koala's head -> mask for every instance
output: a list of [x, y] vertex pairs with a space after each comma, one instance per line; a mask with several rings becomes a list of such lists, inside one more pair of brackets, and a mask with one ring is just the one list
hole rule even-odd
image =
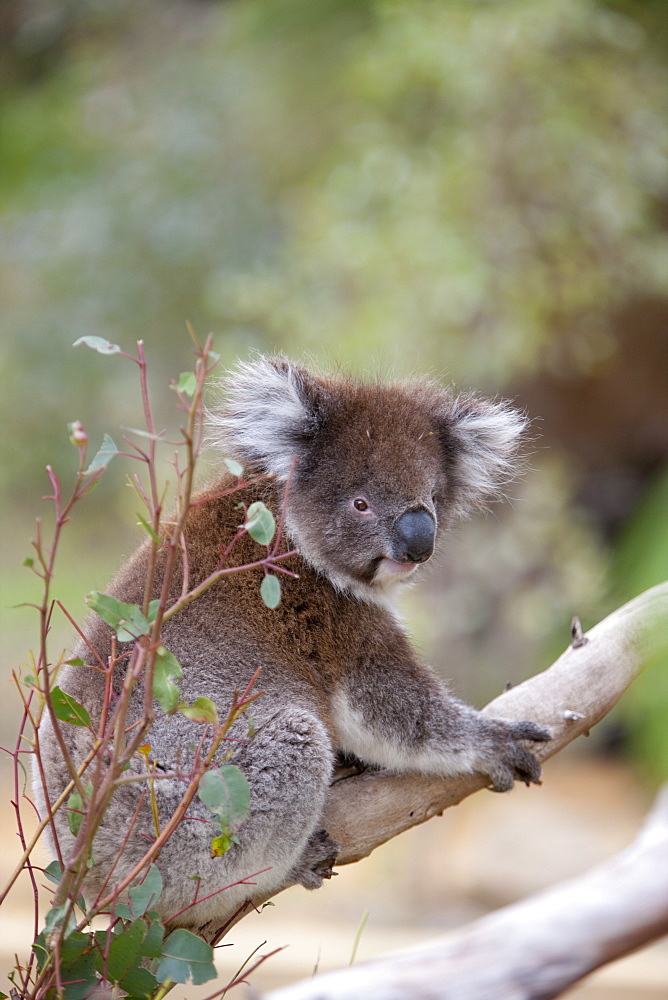
[[317, 374], [281, 358], [261, 358], [241, 365], [225, 380], [226, 405], [212, 417], [215, 433], [226, 452], [257, 472], [274, 473], [280, 482], [291, 478], [285, 513], [286, 529], [304, 558], [340, 588], [367, 599], [382, 599], [394, 585], [407, 581], [432, 553], [438, 536], [451, 521], [485, 505], [516, 474], [518, 443], [527, 421], [505, 402], [485, 400], [471, 394], [455, 395], [427, 379], [385, 384]]

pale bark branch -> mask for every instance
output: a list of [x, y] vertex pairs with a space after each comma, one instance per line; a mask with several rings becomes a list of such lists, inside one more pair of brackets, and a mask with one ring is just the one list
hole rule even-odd
[[[577, 626], [573, 631], [575, 640], [550, 668], [498, 696], [483, 710], [492, 716], [512, 720], [530, 720], [549, 727], [553, 737], [549, 742], [533, 745], [537, 757], [544, 761], [591, 728], [610, 711], [641, 671], [668, 650], [668, 581], [649, 590], [616, 610], [583, 636]], [[419, 774], [398, 774], [382, 771], [370, 771], [336, 780], [328, 792], [322, 825], [341, 846], [336, 866], [356, 862], [398, 834], [433, 817], [485, 787], [488, 781], [479, 774], [447, 779]], [[207, 940], [218, 940], [223, 929], [212, 924], [199, 930]], [[225, 932], [254, 909], [245, 907], [225, 928]], [[266, 899], [253, 899], [256, 907]]]
[[666, 787], [637, 839], [629, 848], [584, 875], [514, 905], [501, 909], [433, 942], [399, 952], [391, 956], [321, 976], [266, 994], [265, 1000], [398, 1000], [544, 1000], [555, 997], [597, 968], [668, 932], [668, 791]]
[[[612, 613], [587, 633], [581, 645], [569, 647], [550, 668], [498, 696], [484, 710], [488, 715], [511, 720], [529, 720], [549, 726], [553, 738], [547, 743], [533, 746], [540, 760], [551, 757], [605, 716], [644, 667], [668, 648], [668, 582], [649, 590]], [[423, 822], [484, 787], [487, 779], [479, 775], [442, 779], [424, 775], [367, 772], [334, 782], [326, 803], [323, 825], [331, 836], [342, 845], [336, 865], [351, 863], [369, 855], [375, 848], [407, 829]]]

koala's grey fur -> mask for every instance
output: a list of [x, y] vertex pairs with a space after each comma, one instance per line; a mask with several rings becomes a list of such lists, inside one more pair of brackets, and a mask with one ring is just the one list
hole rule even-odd
[[[261, 499], [280, 516], [285, 487], [296, 457], [285, 509], [286, 544], [301, 551], [286, 564], [299, 573], [299, 579], [284, 578], [282, 602], [277, 610], [266, 609], [259, 596], [261, 569], [227, 576], [164, 625], [163, 643], [184, 665], [183, 698], [210, 697], [224, 715], [235, 687], [241, 691], [259, 666], [264, 694], [251, 708], [258, 730], [248, 739], [242, 726], [233, 733], [240, 741], [231, 758], [248, 776], [252, 811], [235, 844], [222, 858], [210, 859], [212, 827], [200, 821], [211, 816], [198, 800], [157, 860], [166, 887], [156, 909], [167, 919], [192, 901], [195, 883], [187, 876], [201, 876], [201, 896], [267, 868], [252, 880], [258, 888], [237, 885], [187, 910], [176, 922], [188, 926], [223, 923], [246, 899], [260, 898], [293, 882], [316, 888], [331, 871], [337, 847], [319, 826], [336, 753], [353, 754], [368, 765], [447, 776], [478, 770], [498, 791], [511, 788], [515, 779], [537, 782], [541, 769], [523, 741], [547, 739], [547, 732], [534, 724], [498, 722], [455, 700], [434, 673], [417, 659], [391, 606], [396, 591], [429, 555], [434, 541], [453, 519], [485, 504], [516, 472], [518, 443], [526, 421], [509, 404], [484, 400], [470, 394], [457, 397], [427, 379], [388, 384], [317, 375], [284, 360], [263, 358], [240, 366], [226, 381], [226, 402], [211, 420], [225, 455], [238, 458], [249, 472], [276, 474], [240, 494], [220, 495], [235, 482], [228, 474], [202, 494], [190, 512], [185, 533], [191, 587], [210, 575], [244, 517], [236, 505]], [[143, 782], [118, 790], [95, 842], [90, 888], [100, 889], [128, 829]], [[148, 737], [154, 758], [168, 771], [185, 762], [202, 729], [181, 715], [166, 717], [156, 708], [157, 720]], [[103, 696], [103, 675], [91, 666], [68, 665], [58, 679], [98, 720]], [[142, 603], [148, 547], [144, 545], [122, 569], [108, 591], [128, 603]], [[143, 854], [154, 832], [149, 806], [145, 802], [112, 879], [120, 879]], [[39, 733], [51, 800], [66, 786], [67, 775], [47, 717]], [[171, 778], [155, 782], [161, 821], [164, 825], [182, 796], [184, 782]], [[111, 629], [93, 615], [86, 628], [87, 638], [105, 661], [110, 653]], [[89, 751], [91, 738], [88, 729], [65, 725], [63, 730], [76, 763]], [[232, 549], [229, 566], [255, 561], [262, 551], [247, 534]], [[58, 826], [65, 852], [73, 841], [61, 809]], [[76, 655], [92, 662], [87, 646], [81, 642]], [[172, 596], [180, 595], [182, 582], [177, 572]], [[140, 691], [131, 710], [141, 718]]]

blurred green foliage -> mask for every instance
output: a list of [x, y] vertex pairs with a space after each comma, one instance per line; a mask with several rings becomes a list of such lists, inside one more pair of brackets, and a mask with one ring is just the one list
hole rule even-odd
[[[665, 5], [661, 2], [573, 0], [409, 0], [251, 0], [200, 4], [181, 0], [6, 0], [0, 28], [3, 62], [0, 122], [3, 144], [0, 178], [0, 368], [3, 383], [0, 481], [16, 518], [36, 511], [47, 461], [63, 469], [71, 460], [65, 424], [82, 419], [93, 442], [139, 422], [137, 393], [124, 364], [69, 347], [79, 336], [100, 335], [129, 349], [138, 337], [147, 341], [160, 423], [170, 421], [168, 393], [157, 390], [187, 366], [184, 322], [215, 332], [224, 365], [254, 349], [311, 355], [327, 364], [397, 373], [427, 370], [496, 393], [543, 374], [566, 381], [599, 374], [619, 356], [614, 314], [634, 297], [668, 297], [668, 145]], [[445, 617], [426, 600], [414, 601], [414, 617], [449, 622], [448, 637], [434, 629], [429, 653], [450, 674], [465, 678], [471, 660], [490, 666], [480, 692], [499, 683], [494, 664], [513, 662], [519, 675], [537, 669], [547, 635], [565, 631], [573, 611], [592, 621], [610, 598], [607, 568], [615, 540], [575, 503], [581, 471], [575, 455], [537, 450], [523, 504], [460, 531], [439, 577]], [[638, 514], [631, 547], [658, 559], [652, 538], [666, 537], [664, 510]], [[615, 580], [642, 585], [624, 561], [622, 546]], [[102, 537], [92, 559], [114, 559], [113, 545]], [[667, 694], [652, 739], [666, 725]], [[101, 489], [121, 493], [112, 474]]]
[[[668, 469], [664, 469], [626, 525], [616, 546], [612, 572], [612, 578], [616, 594], [621, 600], [628, 600], [644, 590], [668, 579]], [[668, 712], [668, 656], [663, 655], [628, 691], [621, 706], [622, 716], [631, 728], [631, 749], [644, 774], [657, 783], [665, 781], [668, 774], [668, 742], [666, 735]]]

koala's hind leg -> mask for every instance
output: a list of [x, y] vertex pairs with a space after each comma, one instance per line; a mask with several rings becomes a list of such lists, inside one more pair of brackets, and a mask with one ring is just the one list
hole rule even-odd
[[176, 857], [176, 852], [187, 845], [178, 843], [179, 830], [168, 844], [159, 863], [165, 879], [191, 874], [194, 866], [207, 893], [246, 878], [249, 884], [234, 886], [192, 907], [179, 920], [186, 925], [223, 924], [247, 900], [261, 900], [288, 885], [298, 882], [314, 889], [330, 874], [338, 847], [318, 829], [333, 765], [333, 756], [326, 730], [314, 716], [298, 709], [287, 708], [278, 711], [259, 726], [255, 734], [236, 750], [229, 760], [243, 771], [250, 785], [250, 815], [238, 833], [238, 840], [222, 858], [212, 859], [208, 856], [208, 834], [206, 855], [200, 847], [196, 867], [193, 858]]
[[318, 866], [329, 858], [329, 871], [334, 860], [331, 840], [326, 845], [323, 831], [317, 829], [333, 768], [333, 755], [329, 739], [323, 725], [310, 713], [296, 709], [283, 709], [266, 722], [246, 744], [231, 759], [245, 773], [251, 789], [250, 817], [240, 833], [242, 851], [249, 848], [251, 839], [279, 868], [278, 857], [291, 860], [286, 870], [290, 881], [297, 881], [312, 887], [321, 884], [322, 879], [315, 876]]

